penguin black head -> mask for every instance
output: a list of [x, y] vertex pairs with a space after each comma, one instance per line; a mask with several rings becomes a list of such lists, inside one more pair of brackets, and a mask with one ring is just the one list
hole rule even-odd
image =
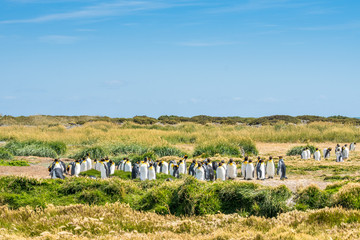
[[230, 159], [229, 162], [232, 163], [233, 163], [233, 159]]
[[284, 158], [281, 156], [279, 156], [279, 160], [282, 159]]
[[221, 163], [225, 163], [224, 159], [223, 161], [222, 159]]
[[208, 157], [207, 162], [210, 163], [211, 161], [210, 157], [209, 159]]
[[196, 160], [191, 161], [194, 163], [196, 163]]
[[248, 161], [248, 156], [245, 156], [244, 160], [247, 161]]
[[88, 153], [87, 152], [86, 156], [90, 157], [90, 154]]
[[320, 149], [316, 148], [316, 152], [317, 151]]
[[258, 156], [258, 160], [262, 159], [260, 158], [262, 157]]
[[186, 155], [185, 154], [184, 159], [187, 159], [189, 157]]
[[222, 163], [219, 163], [219, 167], [223, 166], [222, 165]]
[[272, 160], [274, 158], [271, 156], [270, 155], [269, 160]]
[[152, 167], [154, 165], [151, 163], [150, 162], [149, 167]]

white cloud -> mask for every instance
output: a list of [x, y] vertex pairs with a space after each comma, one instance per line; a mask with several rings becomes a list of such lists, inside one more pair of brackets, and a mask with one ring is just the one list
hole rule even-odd
[[82, 19], [89, 19], [103, 17], [108, 17], [129, 14], [141, 11], [162, 9], [167, 8], [185, 6], [192, 5], [192, 2], [183, 2], [181, 1], [177, 3], [168, 3], [162, 0], [156, 1], [143, 0], [143, 1], [118, 0], [111, 3], [107, 2], [90, 6], [84, 7], [78, 10], [60, 13], [50, 14], [26, 19], [22, 19], [6, 20], [0, 21], [0, 24], [28, 23], [40, 23], [45, 22], [65, 20]]
[[39, 40], [43, 42], [49, 43], [60, 44], [70, 44], [74, 43], [79, 40], [79, 38], [75, 36], [56, 35], [55, 35], [48, 35], [40, 37], [39, 36]]

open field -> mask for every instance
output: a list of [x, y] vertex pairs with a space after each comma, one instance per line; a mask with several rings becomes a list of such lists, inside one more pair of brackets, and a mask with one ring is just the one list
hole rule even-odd
[[[287, 152], [293, 147], [311, 145], [322, 149], [359, 140], [360, 130], [357, 126], [331, 123], [316, 123], [295, 125], [283, 124], [264, 126], [227, 125], [183, 123], [175, 125], [140, 125], [132, 123], [90, 122], [70, 128], [61, 125], [51, 126], [0, 126], [0, 156], [4, 156], [0, 164], [0, 206], [0, 238], [9, 239], [35, 238], [44, 239], [198, 239], [359, 239], [360, 210], [360, 185], [360, 151], [351, 152], [349, 159], [342, 163], [336, 163], [333, 151], [331, 158], [317, 162], [313, 160], [301, 160], [299, 156], [286, 156]], [[116, 162], [126, 156], [134, 161], [146, 156], [167, 161], [181, 159], [182, 154], [188, 154], [191, 159], [203, 160], [207, 156], [214, 161], [233, 159], [238, 162], [243, 160], [243, 151], [252, 158], [274, 156], [276, 162], [279, 155], [285, 156], [289, 180], [281, 181], [277, 177], [263, 181], [244, 181], [240, 176], [234, 181], [207, 183], [198, 183], [185, 177], [171, 182], [164, 181], [165, 177], [151, 183], [129, 180], [127, 175], [119, 174], [107, 180], [92, 180], [85, 177], [68, 177], [64, 180], [50, 180], [47, 169], [54, 156], [61, 158], [65, 163], [89, 153], [97, 158], [108, 156]], [[5, 165], [16, 161], [17, 165], [24, 162], [30, 166]]]

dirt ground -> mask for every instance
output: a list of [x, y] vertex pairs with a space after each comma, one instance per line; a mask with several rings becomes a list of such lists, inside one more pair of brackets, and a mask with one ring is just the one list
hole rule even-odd
[[[27, 176], [39, 178], [50, 178], [48, 170], [48, 167], [52, 161], [52, 158], [32, 157], [15, 157], [19, 159], [27, 160], [31, 166], [20, 167], [0, 166], [0, 176], [12, 175], [21, 176]], [[257, 180], [247, 181], [248, 182], [252, 182], [260, 184], [267, 186], [277, 186], [285, 184], [290, 190], [295, 191], [299, 188], [307, 187], [312, 184], [316, 185], [320, 188], [323, 189], [332, 182], [327, 182], [317, 178], [313, 175], [300, 175], [293, 176], [288, 174], [289, 179], [282, 181], [275, 177], [275, 179], [267, 179], [264, 181]], [[295, 146], [299, 146], [299, 144], [293, 143], [257, 143], [257, 147], [259, 151], [259, 155], [264, 157], [273, 156], [275, 157], [280, 155], [285, 156], [287, 151], [291, 148]], [[336, 143], [318, 143], [314, 144], [321, 149], [329, 147], [335, 148]], [[66, 163], [70, 162], [72, 159], [61, 159]], [[239, 177], [238, 181], [246, 181], [240, 178]], [[285, 157], [286, 162], [287, 157]]]

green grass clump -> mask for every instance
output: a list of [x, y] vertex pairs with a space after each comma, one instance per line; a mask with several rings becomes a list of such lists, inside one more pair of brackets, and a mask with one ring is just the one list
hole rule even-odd
[[238, 146], [242, 148], [244, 150], [245, 154], [250, 155], [258, 155], [259, 152], [258, 151], [254, 142], [250, 139], [242, 139], [237, 141]]
[[174, 147], [164, 146], [158, 146], [153, 148], [152, 149], [152, 150], [156, 155], [160, 157], [167, 156], [177, 156], [181, 157], [185, 155], [185, 153], [178, 149]]
[[296, 204], [297, 202], [296, 208], [299, 210], [313, 209], [317, 209], [331, 206], [333, 202], [332, 194], [328, 191], [324, 191], [319, 189], [316, 185], [312, 185], [300, 191], [297, 193], [297, 197]]
[[107, 156], [108, 152], [103, 148], [99, 146], [95, 146], [95, 147], [86, 148], [82, 150], [71, 156], [71, 158], [75, 159], [79, 159], [87, 156], [87, 154], [90, 154], [90, 158], [95, 159], [99, 159], [104, 157]]
[[316, 147], [315, 147], [311, 145], [307, 145], [305, 146], [297, 146], [292, 148], [287, 152], [287, 156], [292, 156], [301, 155], [302, 152], [304, 148], [308, 147], [312, 155], [316, 150]]
[[135, 154], [141, 155], [147, 152], [148, 152], [149, 148], [136, 144], [118, 144], [120, 145], [115, 145], [110, 147], [110, 149], [109, 153], [114, 156], [122, 155], [126, 155]]
[[28, 162], [23, 160], [0, 160], [0, 166], [30, 166]]
[[0, 159], [10, 160], [13, 159], [13, 154], [12, 154], [7, 150], [3, 148], [0, 148]]
[[335, 199], [336, 199], [335, 203], [344, 207], [354, 209], [360, 209], [360, 184], [358, 183], [350, 183], [339, 190], [339, 192], [335, 195]]
[[239, 157], [241, 156], [240, 147], [235, 144], [228, 143], [224, 142], [224, 143], [211, 144], [207, 145], [199, 145], [195, 147], [193, 155], [198, 156], [211, 157], [216, 155], [219, 154], [223, 156], [230, 156]]
[[4, 148], [14, 155], [19, 156], [31, 156], [48, 157], [55, 158], [59, 156], [57, 155], [65, 154], [67, 150], [66, 144], [65, 144], [61, 142], [44, 142], [32, 140], [21, 142], [15, 140], [6, 144]]

